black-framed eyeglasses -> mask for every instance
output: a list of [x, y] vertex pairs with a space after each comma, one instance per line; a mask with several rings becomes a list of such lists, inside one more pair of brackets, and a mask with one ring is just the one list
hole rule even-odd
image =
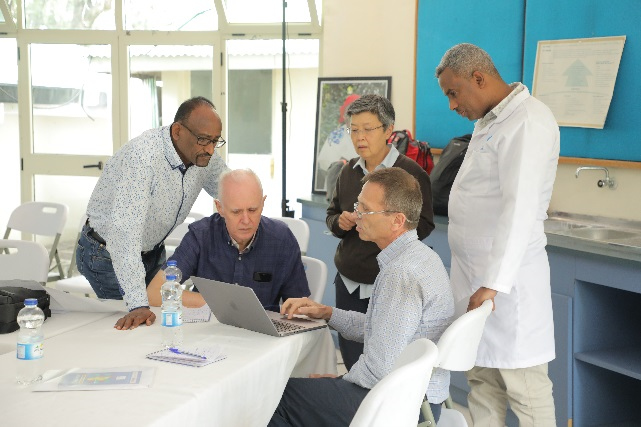
[[355, 136], [358, 136], [359, 134], [368, 135], [372, 133], [374, 131], [381, 128], [384, 128], [384, 125], [380, 125], [380, 126], [372, 128], [356, 129], [351, 129], [349, 126], [347, 129], [348, 134]]
[[221, 137], [216, 138], [218, 139], [212, 139], [195, 134], [192, 130], [182, 123], [180, 123], [181, 126], [188, 130], [191, 134], [197, 138], [197, 144], [201, 146], [207, 146], [213, 143], [215, 148], [219, 148], [225, 145], [226, 141]]

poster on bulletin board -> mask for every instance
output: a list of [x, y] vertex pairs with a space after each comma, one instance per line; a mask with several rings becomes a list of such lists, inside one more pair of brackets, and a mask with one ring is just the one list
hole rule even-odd
[[612, 98], [615, 84], [626, 36], [606, 37], [539, 41], [537, 47], [532, 94], [552, 110], [559, 126], [603, 129]]

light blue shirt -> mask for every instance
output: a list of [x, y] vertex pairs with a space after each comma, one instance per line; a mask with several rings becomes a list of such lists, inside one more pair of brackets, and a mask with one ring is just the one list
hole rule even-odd
[[123, 297], [129, 310], [148, 305], [145, 280], [145, 271], [140, 253], [151, 250], [165, 239], [173, 229], [184, 221], [203, 187], [213, 198], [217, 197], [219, 175], [228, 168], [217, 153], [213, 155], [207, 167], [192, 166], [186, 169], [172, 143], [169, 126], [147, 131], [125, 144], [107, 163], [89, 201], [87, 212], [91, 227], [107, 242], [107, 246], [119, 284], [124, 293]]
[[[363, 299], [371, 297], [373, 285], [356, 282], [346, 277], [341, 274], [341, 278], [349, 293], [353, 293], [358, 287], [359, 291], [359, 297]], [[391, 145], [390, 150], [384, 160], [374, 169], [377, 170], [384, 168], [393, 167], [399, 155], [398, 151], [394, 145]], [[366, 167], [365, 162], [360, 156], [353, 168], [360, 167], [366, 176], [369, 173]]]
[[[366, 314], [334, 308], [329, 324], [345, 338], [364, 343], [364, 352], [343, 379], [365, 388], [371, 389], [390, 372], [395, 362], [407, 345], [419, 338], [427, 338], [436, 343], [451, 322], [454, 314], [454, 301], [447, 273], [439, 256], [419, 240], [415, 230], [410, 230], [401, 235], [376, 257], [381, 270], [376, 278]], [[426, 395], [430, 403], [439, 404], [449, 396], [449, 371], [438, 368], [433, 371]]]

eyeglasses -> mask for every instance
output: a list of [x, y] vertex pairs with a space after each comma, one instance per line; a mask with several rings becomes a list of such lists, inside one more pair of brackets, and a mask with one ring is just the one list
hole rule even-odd
[[352, 129], [348, 127], [347, 130], [348, 134], [352, 135], [352, 136], [356, 137], [360, 134], [367, 135], [369, 135], [374, 131], [380, 128], [384, 128], [384, 125], [380, 125], [380, 126], [372, 128], [356, 129]]
[[207, 146], [213, 143], [215, 148], [219, 148], [225, 145], [226, 141], [221, 137], [216, 138], [218, 139], [212, 139], [205, 137], [196, 135], [192, 130], [182, 123], [180, 123], [181, 126], [188, 130], [191, 134], [197, 138], [197, 144], [201, 146]]
[[[354, 203], [354, 212], [359, 220], [363, 218], [363, 215], [379, 214], [388, 213], [401, 213], [403, 212], [387, 210], [377, 211], [363, 212], [358, 209], [359, 202], [355, 202], [357, 203]], [[408, 223], [413, 223], [418, 221], [409, 220], [406, 216], [405, 221]]]
[[388, 211], [390, 210], [375, 211], [363, 212], [357, 209], [359, 204], [357, 201], [355, 204], [354, 202], [354, 213], [357, 215], [358, 219], [362, 219], [363, 215], [379, 214], [386, 213], [399, 213], [396, 211]]

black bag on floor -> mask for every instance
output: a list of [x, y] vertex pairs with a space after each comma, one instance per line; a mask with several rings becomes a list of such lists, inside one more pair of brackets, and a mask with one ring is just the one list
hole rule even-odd
[[17, 318], [18, 313], [24, 306], [24, 300], [30, 298], [36, 298], [38, 301], [38, 305], [43, 311], [45, 315], [45, 319], [51, 317], [50, 302], [50, 297], [45, 290], [34, 290], [22, 287], [19, 280], [11, 280], [9, 281], [0, 281], [0, 334], [10, 333], [19, 329]]
[[433, 205], [434, 214], [448, 216], [448, 207], [449, 197], [453, 182], [464, 159], [472, 134], [467, 134], [462, 136], [453, 138], [446, 146], [443, 150], [439, 160], [434, 167], [430, 176], [432, 189]]

